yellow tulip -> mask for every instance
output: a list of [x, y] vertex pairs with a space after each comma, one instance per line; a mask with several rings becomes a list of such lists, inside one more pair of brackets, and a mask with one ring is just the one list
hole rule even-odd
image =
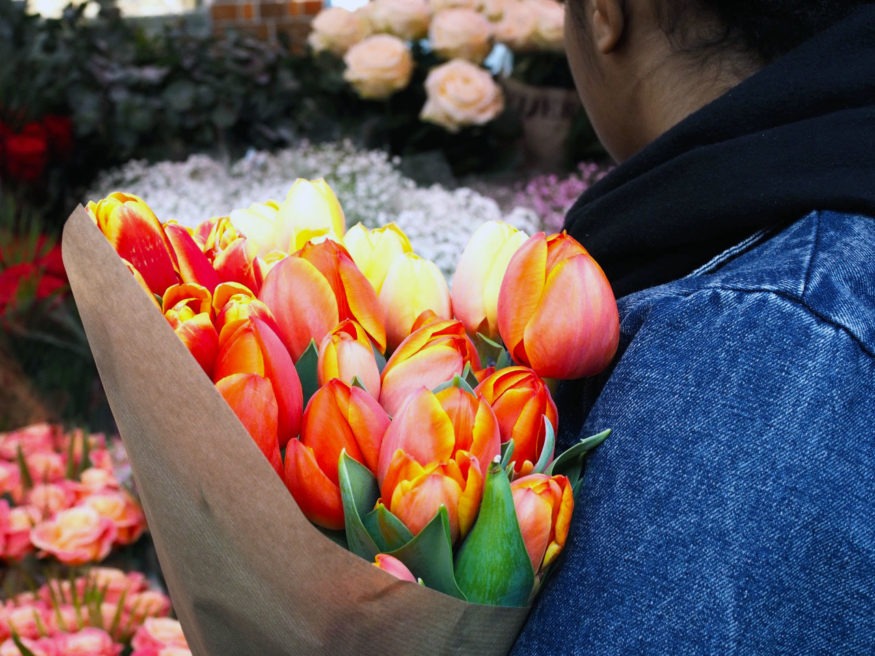
[[378, 295], [379, 302], [385, 313], [387, 346], [389, 352], [393, 351], [411, 332], [415, 321], [423, 311], [431, 310], [442, 319], [451, 319], [451, 304], [448, 285], [442, 271], [431, 261], [420, 257], [411, 251], [395, 256], [388, 270]]
[[396, 256], [405, 253], [412, 253], [413, 249], [407, 237], [399, 227], [393, 223], [374, 229], [369, 229], [359, 222], [345, 233], [342, 241], [358, 267], [379, 294], [389, 268]]
[[452, 282], [452, 305], [455, 316], [463, 322], [470, 334], [480, 333], [494, 340], [498, 338], [497, 312], [499, 292], [503, 277], [511, 258], [528, 238], [525, 233], [502, 221], [489, 221], [484, 223], [475, 231], [460, 257]]
[[277, 212], [278, 227], [275, 239], [277, 244], [287, 244], [282, 250], [292, 253], [300, 249], [311, 239], [321, 236], [327, 236], [335, 240], [340, 240], [345, 232], [345, 217], [341, 206], [334, 192], [324, 179], [310, 180], [299, 178], [292, 185], [284, 201], [279, 204]]

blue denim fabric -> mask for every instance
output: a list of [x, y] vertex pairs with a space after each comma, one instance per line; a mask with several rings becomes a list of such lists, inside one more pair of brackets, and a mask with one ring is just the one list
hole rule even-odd
[[564, 385], [557, 396], [563, 445], [608, 427], [615, 432], [590, 455], [566, 551], [539, 597], [512, 653], [518, 656], [637, 654], [875, 654], [875, 241], [875, 219], [823, 212], [811, 214], [777, 234], [758, 236], [687, 277], [621, 298], [621, 352], [613, 370], [598, 380]]

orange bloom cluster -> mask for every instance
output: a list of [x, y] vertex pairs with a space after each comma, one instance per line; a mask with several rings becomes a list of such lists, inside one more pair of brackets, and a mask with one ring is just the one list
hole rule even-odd
[[[510, 486], [519, 531], [535, 575], [552, 562], [564, 545], [573, 506], [572, 481], [551, 469], [558, 418], [548, 379], [585, 377], [605, 369], [616, 351], [619, 333], [617, 309], [607, 278], [585, 249], [566, 234], [528, 236], [497, 221], [482, 225], [462, 254], [451, 287], [434, 264], [414, 253], [406, 236], [394, 225], [371, 230], [359, 225], [346, 232], [341, 205], [324, 181], [297, 180], [284, 203], [271, 201], [205, 221], [192, 230], [157, 218], [141, 198], [120, 192], [88, 205], [90, 214], [238, 417], [309, 519], [327, 530], [349, 530], [350, 504], [345, 457], [357, 462], [373, 477], [375, 498], [366, 504], [376, 515], [363, 522], [379, 552], [387, 552], [426, 529], [438, 515], [445, 512], [449, 540], [458, 547], [475, 528], [490, 473], [500, 462]], [[381, 567], [396, 572], [395, 560], [380, 557]]]

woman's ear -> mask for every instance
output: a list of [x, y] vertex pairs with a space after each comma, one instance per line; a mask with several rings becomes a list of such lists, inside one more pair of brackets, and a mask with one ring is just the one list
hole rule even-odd
[[593, 10], [592, 19], [594, 43], [598, 52], [606, 55], [616, 49], [622, 38], [626, 24], [623, 6], [623, 0], [593, 0], [592, 4]]

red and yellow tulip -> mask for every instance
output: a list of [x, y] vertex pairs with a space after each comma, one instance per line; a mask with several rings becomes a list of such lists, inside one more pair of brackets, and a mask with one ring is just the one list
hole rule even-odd
[[501, 448], [497, 420], [488, 404], [462, 386], [451, 385], [435, 393], [423, 387], [411, 396], [389, 426], [383, 438], [377, 474], [383, 503], [416, 535], [434, 516], [443, 505], [447, 510], [453, 541], [467, 534], [478, 512], [486, 470]]
[[564, 547], [569, 529], [574, 505], [574, 499], [571, 484], [565, 476], [558, 475], [550, 477], [544, 474], [532, 474], [511, 481], [511, 490], [520, 528], [533, 569], [537, 573], [543, 570], [553, 562]]
[[338, 481], [338, 461], [342, 451], [372, 471], [376, 471], [383, 436], [390, 421], [388, 416], [372, 396], [365, 391], [335, 378], [320, 387], [310, 400], [304, 413], [300, 439], [291, 440], [285, 449], [284, 478], [287, 486], [305, 515], [313, 522], [327, 529], [338, 530], [344, 527], [343, 509]]
[[390, 415], [395, 415], [409, 395], [423, 386], [433, 388], [463, 373], [467, 363], [475, 370], [480, 369], [480, 361], [475, 347], [461, 322], [454, 320], [434, 321], [434, 317], [423, 326], [415, 331], [402, 342], [389, 359], [382, 373], [380, 402]]
[[107, 238], [121, 258], [130, 263], [142, 276], [152, 293], [161, 296], [168, 287], [181, 281], [175, 267], [173, 250], [162, 225], [148, 205], [138, 196], [120, 192], [114, 192], [105, 198], [96, 202], [92, 201], [87, 204], [87, 208], [98, 227]]
[[351, 384], [356, 378], [373, 397], [378, 400], [380, 393], [380, 373], [374, 352], [374, 347], [367, 334], [358, 324], [348, 318], [340, 323], [324, 337], [319, 347], [317, 370], [319, 386], [323, 385], [332, 378], [337, 378]]
[[217, 380], [215, 384], [217, 389], [234, 412], [276, 472], [281, 475], [283, 470], [278, 437], [278, 419], [279, 411], [276, 396], [271, 382], [265, 378], [252, 373], [236, 373]]
[[211, 295], [208, 289], [195, 283], [172, 285], [165, 291], [162, 301], [162, 308], [165, 317], [178, 336], [209, 377], [212, 378], [218, 347], [219, 336], [212, 319]]
[[545, 382], [531, 369], [521, 366], [513, 366], [501, 369], [487, 376], [475, 389], [493, 408], [499, 423], [502, 443], [513, 440], [514, 446], [512, 457], [515, 473], [520, 476], [530, 473], [540, 457], [544, 447], [546, 434], [545, 417], [556, 430], [558, 415], [555, 403]]
[[609, 283], [601, 268], [583, 247], [566, 233], [547, 236], [543, 233], [538, 233], [525, 242], [511, 259], [500, 289], [498, 305], [498, 326], [500, 335], [514, 362], [531, 367], [542, 377], [568, 379], [594, 375], [607, 367], [616, 351], [619, 338], [619, 318], [615, 299]]
[[480, 333], [493, 340], [498, 339], [497, 309], [500, 286], [510, 259], [528, 238], [525, 233], [502, 221], [489, 221], [482, 224], [473, 234], [460, 257], [453, 279], [451, 296], [454, 315], [461, 320], [471, 335]]

